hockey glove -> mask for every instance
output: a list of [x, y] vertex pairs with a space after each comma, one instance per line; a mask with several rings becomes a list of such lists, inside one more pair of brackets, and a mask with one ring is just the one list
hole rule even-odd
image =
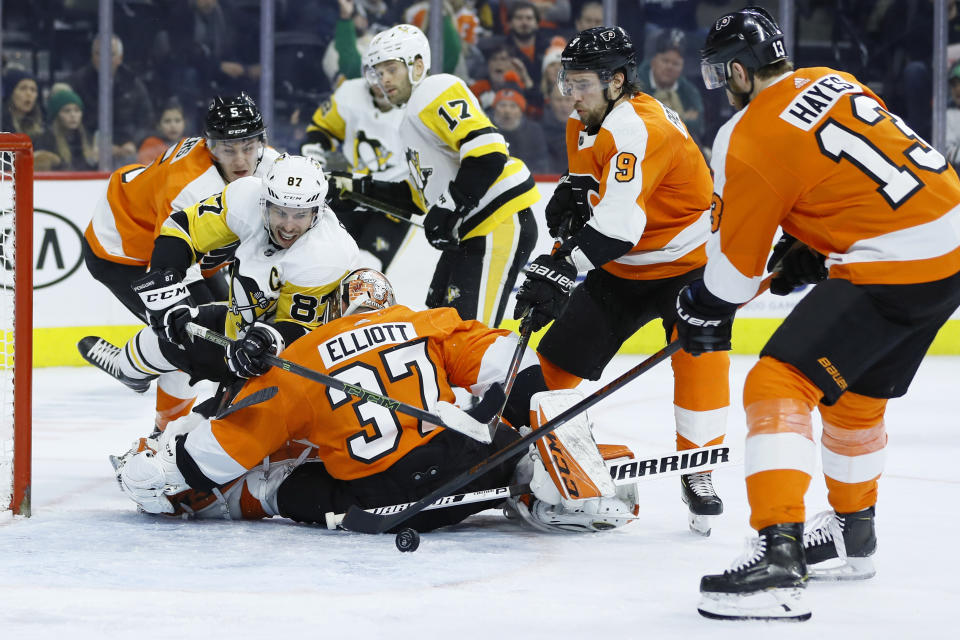
[[284, 349], [285, 344], [282, 336], [272, 325], [257, 322], [249, 327], [244, 337], [235, 341], [226, 348], [226, 358], [229, 369], [237, 376], [243, 378], [250, 378], [265, 374], [272, 367], [263, 359], [265, 355], [276, 355]]
[[[178, 332], [175, 325], [168, 331], [168, 312], [177, 307], [188, 309], [193, 307], [187, 287], [173, 270], [166, 269], [162, 271], [151, 271], [145, 276], [131, 283], [132, 290], [139, 296], [145, 307], [149, 323], [156, 334], [161, 338], [179, 345]], [[182, 310], [169, 318], [169, 322], [173, 323], [175, 317], [182, 315]], [[180, 326], [181, 330], [187, 320], [183, 320]]]
[[770, 282], [770, 292], [781, 296], [789, 294], [798, 287], [808, 284], [813, 284], [824, 280], [828, 274], [825, 264], [825, 257], [784, 232], [774, 248], [767, 264], [767, 271], [777, 271], [777, 275]]
[[683, 349], [692, 355], [697, 356], [705, 352], [718, 351], [727, 351], [731, 349], [732, 322], [738, 305], [724, 301], [709, 293], [702, 280], [696, 280], [686, 286], [680, 291], [676, 302], [678, 338]]
[[532, 331], [538, 331], [560, 314], [576, 281], [577, 271], [573, 264], [567, 260], [566, 255], [542, 254], [525, 268], [526, 279], [517, 293], [513, 319], [519, 319], [527, 314]]
[[545, 216], [551, 237], [565, 239], [580, 230], [590, 218], [591, 212], [586, 196], [586, 192], [583, 188], [573, 186], [570, 176], [565, 174], [560, 180], [552, 196], [545, 209]]
[[464, 208], [458, 205], [449, 187], [439, 198], [427, 213], [423, 223], [426, 237], [430, 244], [441, 251], [456, 248], [460, 243], [459, 229]]

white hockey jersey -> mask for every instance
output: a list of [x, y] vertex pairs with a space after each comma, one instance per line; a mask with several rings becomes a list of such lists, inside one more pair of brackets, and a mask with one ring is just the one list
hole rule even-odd
[[261, 210], [261, 179], [246, 176], [230, 184], [222, 192], [171, 215], [163, 225], [160, 234], [180, 238], [188, 243], [196, 256], [211, 250], [239, 242], [230, 271], [230, 296], [225, 332], [231, 339], [240, 336], [247, 325], [255, 321], [292, 322], [311, 328], [322, 325], [327, 295], [333, 291], [345, 275], [357, 266], [358, 250], [356, 243], [340, 224], [331, 210], [324, 205], [318, 214], [317, 222], [288, 249], [280, 249], [270, 241]]
[[[223, 190], [226, 185], [203, 138], [194, 137], [184, 139], [169, 148], [149, 166], [127, 165], [115, 171], [111, 176], [103, 195], [95, 206], [93, 217], [84, 235], [93, 252], [102, 259], [123, 264], [145, 266], [149, 263], [154, 241], [163, 222], [171, 212], [185, 208]], [[264, 148], [262, 157], [254, 175], [265, 178], [279, 154], [271, 148]]]
[[407, 176], [406, 164], [400, 137], [400, 124], [403, 114], [402, 110], [396, 108], [383, 112], [375, 104], [366, 81], [362, 77], [344, 81], [330, 99], [319, 105], [306, 132], [319, 130], [340, 142], [340, 150], [350, 164], [352, 172], [374, 174], [377, 180], [392, 181], [404, 180]]
[[410, 99], [404, 107], [400, 133], [415, 195], [420, 197], [424, 210], [435, 204], [459, 171], [462, 160], [472, 156], [477, 157], [490, 153], [501, 153], [509, 157], [500, 174], [474, 209], [465, 216], [460, 228], [464, 239], [487, 234], [501, 222], [537, 201], [539, 194], [531, 173], [521, 160], [510, 157], [505, 140], [483, 111], [475, 96], [461, 79], [449, 74], [427, 76], [413, 91]]

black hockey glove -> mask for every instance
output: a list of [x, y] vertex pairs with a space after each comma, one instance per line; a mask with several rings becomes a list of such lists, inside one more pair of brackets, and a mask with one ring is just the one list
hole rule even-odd
[[516, 296], [514, 319], [519, 319], [526, 315], [533, 331], [538, 331], [560, 314], [576, 281], [577, 271], [574, 265], [567, 259], [566, 255], [544, 254], [537, 258], [525, 268], [526, 278]]
[[428, 211], [423, 221], [426, 238], [431, 245], [440, 250], [445, 250], [455, 248], [460, 244], [459, 228], [465, 214], [477, 204], [456, 189], [452, 182], [448, 188]]
[[770, 282], [770, 292], [781, 296], [789, 294], [797, 288], [806, 284], [813, 284], [823, 280], [828, 276], [828, 271], [825, 266], [825, 257], [788, 234], [784, 233], [776, 244], [766, 266], [768, 272], [778, 270], [778, 274]]
[[186, 340], [184, 334], [184, 325], [197, 315], [187, 288], [177, 273], [170, 269], [154, 271], [131, 283], [132, 290], [139, 296], [145, 307], [150, 326], [159, 337], [181, 346]]
[[545, 207], [545, 217], [551, 237], [566, 239], [581, 229], [590, 218], [591, 212], [586, 192], [583, 188], [574, 186], [569, 175], [565, 174], [559, 181], [553, 195]]
[[680, 291], [676, 302], [678, 338], [683, 349], [692, 355], [697, 356], [705, 352], [730, 350], [733, 319], [738, 306], [724, 301], [709, 293], [702, 280], [696, 280], [687, 285]]
[[237, 376], [243, 378], [250, 378], [265, 374], [272, 367], [262, 357], [268, 354], [276, 355], [284, 349], [285, 345], [283, 337], [272, 325], [256, 322], [248, 328], [244, 337], [235, 341], [226, 347], [226, 359], [229, 369]]

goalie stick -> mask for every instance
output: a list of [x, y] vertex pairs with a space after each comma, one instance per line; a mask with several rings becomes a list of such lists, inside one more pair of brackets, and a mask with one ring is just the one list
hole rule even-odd
[[[270, 354], [264, 354], [262, 359], [270, 365], [338, 390], [344, 393], [384, 407], [392, 411], [405, 414], [426, 422], [450, 429], [487, 444], [492, 442], [488, 426], [480, 422], [465, 412], [449, 403], [439, 402], [436, 409], [443, 415], [438, 415], [389, 397], [372, 392], [360, 386], [346, 383], [336, 378], [308, 368]], [[192, 322], [187, 322], [186, 331], [191, 335], [225, 347], [235, 342], [230, 338]]]
[[[722, 444], [681, 451], [675, 450], [661, 454], [619, 462], [607, 461], [606, 466], [615, 485], [635, 484], [648, 480], [681, 475], [696, 472], [711, 471], [740, 463], [731, 459], [731, 450], [729, 445]], [[531, 492], [528, 484], [518, 484], [510, 486], [440, 497], [422, 510], [431, 510], [487, 501], [506, 499]], [[401, 512], [418, 503], [408, 502], [400, 504], [364, 509], [368, 513], [378, 515], [388, 515]], [[345, 515], [329, 512], [326, 516], [327, 529], [341, 528]]]
[[[403, 511], [387, 515], [372, 514], [354, 506], [349, 508], [342, 522], [343, 528], [363, 533], [382, 533], [398, 526], [438, 499], [455, 491], [494, 468], [533, 442], [550, 433], [579, 414], [668, 358], [681, 349], [680, 341], [675, 340], [634, 367], [594, 392], [536, 429], [452, 478], [432, 492]], [[767, 290], [776, 272], [763, 279], [754, 298]]]

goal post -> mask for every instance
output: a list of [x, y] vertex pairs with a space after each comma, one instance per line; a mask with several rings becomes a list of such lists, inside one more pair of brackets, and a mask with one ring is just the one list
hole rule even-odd
[[0, 267], [0, 386], [0, 511], [8, 510], [18, 515], [30, 516], [31, 460], [32, 353], [33, 233], [33, 148], [29, 136], [22, 134], [0, 133]]

